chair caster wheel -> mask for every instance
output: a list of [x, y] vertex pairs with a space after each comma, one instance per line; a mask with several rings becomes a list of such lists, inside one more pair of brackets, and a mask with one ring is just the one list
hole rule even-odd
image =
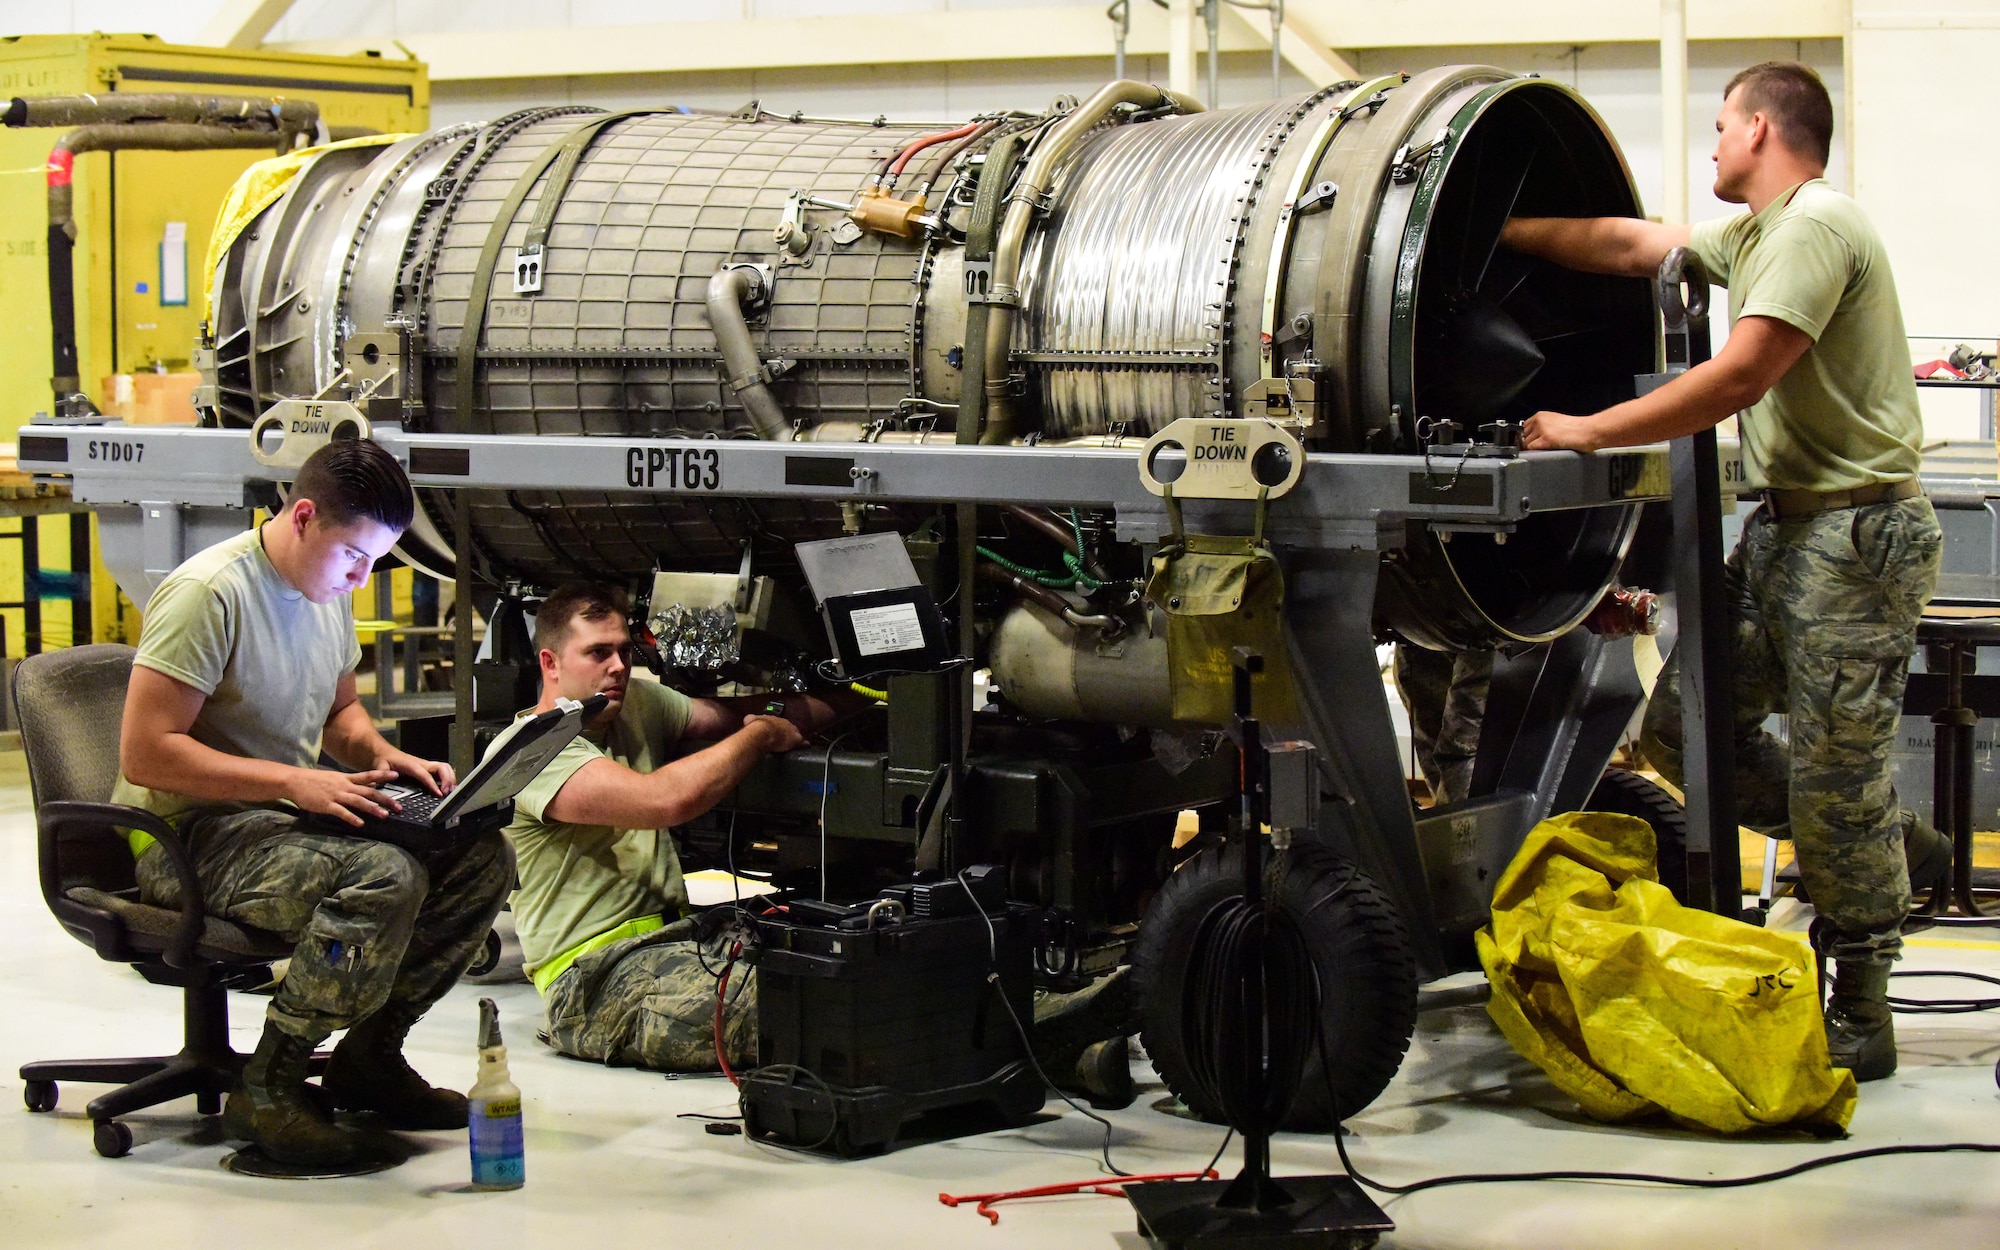
[[502, 939], [496, 930], [489, 929], [481, 951], [466, 970], [466, 975], [472, 977], [486, 976], [497, 968], [502, 956]]
[[93, 1142], [96, 1152], [103, 1158], [118, 1158], [127, 1155], [133, 1146], [133, 1136], [130, 1128], [117, 1120], [100, 1120], [93, 1125]]
[[57, 1082], [50, 1080], [28, 1080], [24, 1088], [24, 1102], [28, 1111], [39, 1113], [52, 1111], [56, 1108], [59, 1096]]

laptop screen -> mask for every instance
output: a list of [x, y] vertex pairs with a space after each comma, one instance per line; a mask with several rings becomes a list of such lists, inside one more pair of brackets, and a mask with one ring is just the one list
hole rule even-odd
[[440, 807], [434, 819], [440, 823], [466, 812], [476, 811], [511, 798], [536, 777], [580, 732], [585, 721], [599, 712], [608, 700], [601, 694], [579, 704], [564, 700], [556, 709], [520, 718], [490, 746], [484, 758]]

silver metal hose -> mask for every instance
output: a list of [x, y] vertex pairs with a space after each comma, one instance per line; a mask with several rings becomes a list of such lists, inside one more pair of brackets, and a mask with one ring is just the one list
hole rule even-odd
[[793, 433], [789, 418], [767, 385], [770, 374], [757, 351], [748, 326], [745, 310], [764, 296], [764, 279], [757, 269], [745, 264], [718, 270], [709, 280], [705, 300], [708, 319], [724, 364], [729, 387], [738, 396], [760, 438], [770, 441], [791, 441]]
[[1008, 199], [1008, 206], [995, 243], [984, 354], [987, 424], [982, 443], [1005, 443], [1013, 437], [1013, 420], [1008, 387], [1015, 318], [1020, 298], [1019, 280], [1025, 243], [1035, 215], [1047, 195], [1059, 164], [1091, 130], [1108, 118], [1120, 105], [1168, 109], [1183, 113], [1204, 111], [1198, 101], [1177, 92], [1126, 79], [1107, 84], [1050, 130], [1036, 146]]

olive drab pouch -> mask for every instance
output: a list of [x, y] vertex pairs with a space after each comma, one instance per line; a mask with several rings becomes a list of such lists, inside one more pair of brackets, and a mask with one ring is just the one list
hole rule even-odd
[[1297, 719], [1282, 606], [1285, 586], [1279, 562], [1262, 538], [1267, 500], [1260, 495], [1255, 533], [1247, 537], [1185, 534], [1180, 509], [1169, 488], [1164, 495], [1175, 536], [1155, 557], [1145, 594], [1166, 614], [1172, 714], [1177, 721], [1211, 724], [1228, 724], [1233, 712], [1233, 648], [1248, 647], [1263, 656], [1264, 670], [1253, 679], [1253, 711], [1261, 720], [1283, 722]]

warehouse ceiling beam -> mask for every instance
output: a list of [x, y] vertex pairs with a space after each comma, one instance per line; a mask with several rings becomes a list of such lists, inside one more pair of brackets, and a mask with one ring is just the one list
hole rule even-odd
[[239, 49], [249, 49], [261, 46], [266, 36], [292, 7], [294, 0], [223, 0], [195, 43], [203, 45]]
[[[966, 10], [516, 30], [467, 31], [273, 44], [271, 50], [340, 55], [371, 51], [399, 57], [401, 44], [428, 64], [432, 81], [632, 75], [872, 65], [1112, 58], [1113, 33], [1099, 6], [1058, 4], [1014, 11]], [[1493, 4], [1490, 0], [1424, 0], [1405, 4], [1365, 6], [1326, 0], [1288, 0], [1287, 45], [1296, 29], [1300, 67], [1308, 48], [1334, 57], [1318, 37], [1332, 35], [1344, 50], [1436, 46], [1445, 31], [1455, 46], [1561, 45], [1615, 42], [1656, 43], [1661, 35], [1658, 11], [1654, 5], [1604, 5], [1598, 0], [1550, 0], [1532, 5]], [[1845, 34], [1846, 0], [1686, 0], [1686, 36], [1693, 41], [1840, 38]], [[1169, 51], [1169, 13], [1151, 3], [1134, 3], [1127, 54], [1164, 57]], [[1223, 52], [1268, 51], [1268, 36], [1248, 20], [1224, 21], [1219, 42]]]

